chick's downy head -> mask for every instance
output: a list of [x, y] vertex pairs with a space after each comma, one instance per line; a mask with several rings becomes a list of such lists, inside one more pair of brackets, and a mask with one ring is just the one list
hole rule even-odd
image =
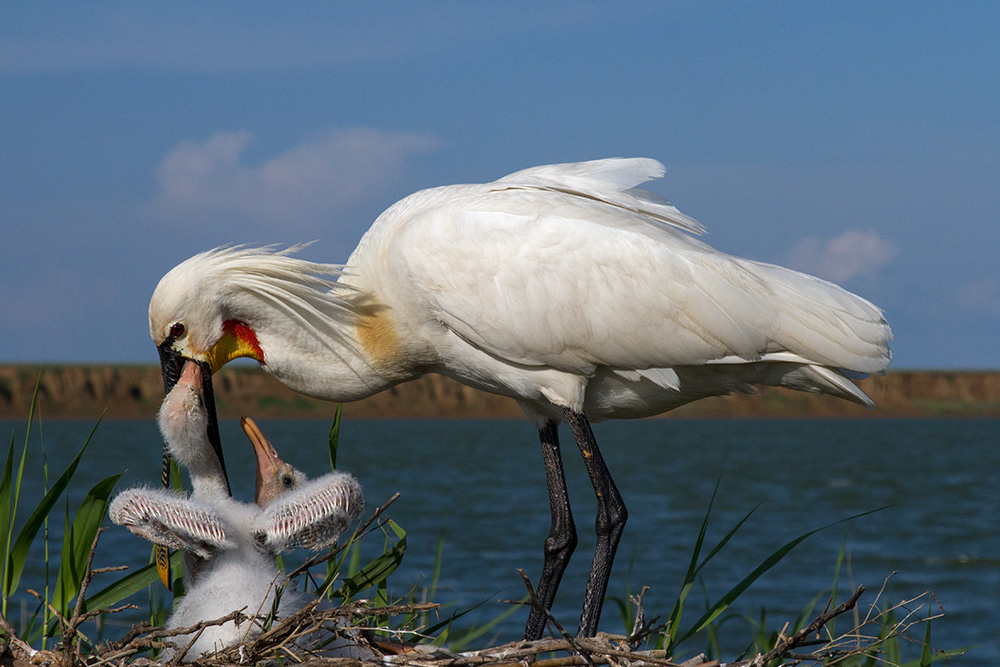
[[179, 381], [164, 399], [158, 414], [158, 424], [169, 451], [180, 463], [188, 467], [195, 466], [201, 457], [215, 456], [207, 437], [208, 417], [202, 389], [202, 368], [195, 362], [187, 361], [184, 367]]
[[256, 472], [255, 501], [261, 507], [265, 507], [271, 502], [283, 494], [293, 490], [305, 481], [305, 476], [299, 471], [281, 459], [274, 448], [255, 422], [250, 417], [241, 417], [241, 426], [253, 445], [257, 461]]

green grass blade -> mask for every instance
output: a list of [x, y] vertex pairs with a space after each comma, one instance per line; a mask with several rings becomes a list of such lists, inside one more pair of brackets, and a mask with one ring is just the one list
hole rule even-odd
[[[44, 578], [44, 594], [46, 600], [50, 600], [51, 569], [52, 563], [50, 556], [49, 518], [47, 516], [43, 522]], [[47, 457], [44, 441], [44, 434], [39, 423], [39, 437], [42, 460], [43, 485], [42, 494], [47, 493], [49, 489], [49, 475]], [[44, 605], [43, 628], [48, 628], [52, 615], [49, 605]], [[43, 649], [47, 648], [47, 643], [50, 633], [44, 632], [42, 638]]]
[[3, 474], [0, 480], [0, 525], [3, 529], [2, 537], [3, 541], [2, 553], [3, 557], [2, 570], [2, 578], [0, 578], [0, 591], [4, 591], [3, 612], [6, 616], [6, 582], [8, 571], [9, 551], [13, 520], [11, 513], [11, 496], [12, 470], [14, 446], [14, 438], [12, 434]]
[[179, 465], [175, 458], [171, 457], [169, 462], [170, 478], [170, 482], [171, 488], [174, 492], [179, 494], [184, 493], [183, 482], [181, 471]]
[[702, 629], [716, 618], [732, 604], [748, 587], [780, 561], [797, 545], [812, 535], [828, 528], [880, 511], [885, 507], [853, 515], [808, 532], [792, 540], [773, 553], [710, 608], [678, 642], [678, 644]]
[[[5, 615], [7, 599], [13, 595], [17, 588], [17, 584], [27, 555], [27, 548], [18, 549], [21, 533], [19, 533], [18, 538], [7, 550], [7, 559], [5, 563], [5, 574], [3, 584], [3, 594], [4, 600], [3, 611]], [[27, 456], [28, 439], [26, 438], [14, 484], [12, 506], [8, 528], [7, 542], [9, 546], [13, 533], [13, 526], [16, 519], [20, 496], [24, 469]], [[30, 546], [30, 539], [27, 545]]]
[[[931, 619], [929, 617], [926, 622], [923, 643], [920, 656], [920, 667], [929, 667], [933, 661], [933, 651], [931, 647]], [[928, 609], [928, 617], [931, 615], [930, 609]]]
[[[518, 605], [510, 605], [507, 609], [483, 625], [473, 627], [457, 636], [453, 636], [448, 644], [448, 649], [453, 652], [459, 652], [465, 650], [475, 641], [492, 630], [511, 615], [522, 608]], [[456, 613], [449, 619], [450, 623], [477, 608], [484, 603], [480, 603], [464, 611]], [[438, 629], [440, 624], [427, 628], [423, 633], [433, 635]], [[527, 602], [530, 598], [526, 595], [521, 601]]]
[[5, 597], [9, 597], [17, 587], [22, 573], [27, 555], [35, 536], [58, 499], [68, 485], [76, 470], [83, 455], [87, 448], [100, 421], [99, 419], [90, 434], [74, 459], [45, 495], [29, 517], [19, 534], [10, 553], [10, 575], [6, 583]]
[[61, 566], [57, 578], [52, 604], [64, 614], [68, 611], [70, 601], [76, 596], [84, 577], [84, 572], [96, 534], [103, 521], [111, 493], [122, 475], [116, 474], [99, 482], [89, 491], [81, 502], [64, 541]]
[[[690, 569], [675, 607], [678, 611], [676, 617], [672, 613], [669, 637], [671, 649], [676, 645], [674, 641], [678, 632], [682, 609], [696, 577], [712, 558], [720, 552], [742, 526], [759, 507], [759, 503], [730, 529], [720, 542], [716, 544], [706, 557], [692, 570]], [[699, 540], [692, 557], [692, 565], [700, 552], [704, 535], [704, 529], [707, 525], [708, 514], [706, 514], [702, 532], [699, 536]], [[711, 512], [711, 503], [708, 511]]]
[[496, 618], [490, 620], [483, 626], [474, 626], [467, 631], [452, 634], [452, 626], [455, 621], [486, 604], [490, 599], [486, 599], [479, 602], [466, 609], [454, 611], [450, 616], [433, 624], [419, 630], [420, 634], [407, 639], [418, 642], [423, 638], [432, 637], [437, 633], [442, 633], [434, 638], [430, 643], [437, 646], [447, 646], [450, 652], [461, 652], [473, 641], [499, 623], [511, 613], [519, 610], [519, 606], [513, 605]]
[[328, 437], [329, 457], [331, 470], [336, 470], [337, 457], [339, 446], [339, 436], [341, 424], [342, 407], [343, 403], [338, 403], [336, 407], [334, 418]]
[[721, 480], [721, 476], [717, 481], [700, 528], [680, 592], [668, 619], [668, 633], [666, 638], [668, 651], [675, 645], [675, 639], [679, 629], [679, 625], [685, 603], [699, 571], [706, 561], [702, 561], [701, 565], [698, 564], [701, 552], [707, 532], [710, 516]]
[[[4, 560], [2, 582], [0, 582], [0, 591], [2, 591], [2, 604], [0, 610], [6, 617], [8, 600], [16, 589], [16, 583], [11, 583], [16, 564], [18, 570], [23, 569], [24, 561], [24, 556], [20, 556], [20, 563], [17, 562], [11, 548], [13, 529], [16, 518], [24, 469], [27, 456], [27, 452], [37, 401], [38, 390], [40, 385], [40, 374], [39, 372], [30, 405], [24, 445], [14, 486], [12, 503], [10, 507], [7, 521], [4, 552]], [[13, 453], [13, 437], [12, 435], [11, 454]], [[8, 483], [8, 494], [11, 489]]]
[[440, 534], [436, 550], [435, 562], [428, 593], [428, 599], [433, 600], [436, 596], [440, 575], [443, 558], [443, 546], [444, 542], [443, 533]]
[[394, 522], [390, 520], [388, 524], [397, 535], [399, 541], [381, 555], [373, 560], [359, 571], [346, 579], [334, 595], [342, 599], [346, 602], [358, 592], [373, 587], [378, 587], [393, 572], [397, 569], [401, 562], [406, 548], [406, 532]]
[[40, 374], [39, 374], [29, 410], [28, 422], [27, 422], [24, 446], [22, 452], [15, 484], [13, 500], [13, 508], [11, 512], [11, 522], [8, 528], [8, 544], [12, 536], [13, 523], [16, 518], [18, 505], [29, 443], [36, 405], [38, 389], [40, 384]]
[[707, 563], [716, 555], [720, 552], [742, 526], [756, 511], [760, 507], [760, 503], [747, 513], [723, 538], [709, 553], [705, 558], [698, 566], [694, 573], [696, 575], [700, 572]]
[[[154, 561], [119, 579], [100, 591], [86, 598], [83, 607], [83, 611], [109, 607], [132, 595], [145, 589], [155, 582], [159, 582], [159, 576]], [[170, 557], [171, 567], [178, 572], [183, 566], [183, 551], [174, 551]]]
[[[838, 593], [840, 576], [847, 552], [846, 545], [847, 543], [846, 536], [841, 545], [835, 565], [829, 607], [834, 608], [838, 605]], [[837, 618], [831, 618], [827, 625], [828, 630], [832, 636], [838, 636], [835, 634]]]

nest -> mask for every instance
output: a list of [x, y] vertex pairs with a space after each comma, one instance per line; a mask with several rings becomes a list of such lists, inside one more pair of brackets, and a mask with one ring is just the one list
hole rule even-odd
[[[907, 630], [930, 619], [916, 615], [926, 594], [879, 611], [878, 596], [863, 615], [857, 604], [865, 590], [862, 585], [847, 601], [816, 616], [806, 627], [788, 636], [781, 632], [773, 648], [748, 659], [724, 664], [701, 655], [676, 663], [663, 650], [639, 650], [666, 629], [643, 620], [641, 595], [633, 599], [638, 611], [635, 626], [629, 636], [600, 633], [594, 638], [572, 637], [546, 612], [549, 624], [557, 636], [531, 642], [523, 641], [458, 654], [430, 644], [406, 642], [401, 639], [419, 634], [419, 628], [378, 627], [372, 620], [432, 613], [440, 606], [434, 603], [408, 604], [375, 607], [363, 600], [332, 609], [320, 609], [320, 598], [244, 642], [187, 663], [199, 667], [219, 667], [224, 665], [297, 664], [309, 667], [520, 667], [610, 666], [615, 667], [763, 667], [767, 665], [836, 664], [858, 655], [875, 656], [883, 664], [887, 664], [878, 645], [900, 637], [912, 642]], [[186, 658], [186, 647], [173, 644], [172, 637], [197, 633], [208, 627], [234, 620], [249, 627], [264, 620], [249, 616], [242, 610], [186, 628], [170, 630], [143, 623], [133, 626], [125, 636], [85, 652], [80, 648], [79, 624], [95, 615], [116, 613], [122, 608], [99, 610], [59, 619], [63, 636], [57, 651], [37, 651], [19, 639], [7, 621], [0, 616], [0, 626], [7, 638], [0, 650], [0, 664], [16, 667], [80, 667], [178, 665]], [[832, 619], [849, 613], [855, 620], [852, 630], [834, 637], [824, 629]], [[153, 649], [166, 650], [169, 657], [160, 662], [138, 655]], [[334, 641], [339, 657], [326, 657]], [[896, 619], [886, 626], [886, 618]]]

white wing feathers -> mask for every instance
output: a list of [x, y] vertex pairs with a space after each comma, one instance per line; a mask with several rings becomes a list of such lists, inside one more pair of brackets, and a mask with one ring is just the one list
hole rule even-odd
[[313, 550], [322, 550], [332, 545], [363, 509], [363, 499], [360, 485], [354, 477], [344, 472], [337, 471], [306, 483], [294, 492], [280, 497], [265, 508], [258, 521], [257, 532], [265, 547], [271, 550], [280, 551], [301, 548]]
[[831, 283], [787, 269], [729, 256], [678, 230], [696, 231], [674, 208], [630, 188], [663, 172], [653, 160], [633, 159], [540, 167], [519, 172], [477, 189], [465, 186], [409, 215], [388, 251], [394, 266], [407, 266], [410, 284], [421, 286], [403, 300], [426, 301], [435, 318], [465, 341], [502, 361], [530, 367], [545, 367], [590, 377], [599, 366], [620, 374], [637, 372], [665, 389], [677, 382], [661, 369], [710, 364], [768, 362], [778, 354], [783, 360], [877, 374], [888, 366], [890, 331], [879, 308]]
[[185, 550], [207, 559], [219, 551], [247, 547], [251, 538], [256, 547], [271, 554], [294, 549], [321, 550], [333, 545], [363, 509], [363, 498], [360, 485], [351, 475], [338, 471], [305, 483], [297, 490], [282, 496], [263, 510], [228, 498], [218, 501], [218, 507], [175, 495], [163, 490], [140, 488], [126, 489], [114, 499], [109, 508], [109, 515], [113, 522], [154, 543], [172, 548]]
[[109, 516], [114, 523], [128, 528], [131, 532], [156, 544], [192, 552], [203, 558], [209, 558], [215, 551], [232, 548], [236, 545], [227, 534], [226, 522], [209, 507], [162, 490], [142, 488], [124, 490], [114, 499], [109, 508]]
[[701, 234], [706, 231], [699, 222], [681, 212], [668, 201], [655, 194], [635, 187], [640, 184], [663, 176], [665, 170], [662, 164], [655, 160], [647, 158], [610, 158], [599, 160], [576, 163], [540, 166], [519, 171], [500, 179], [489, 185], [495, 190], [514, 188], [549, 190], [591, 199], [647, 216], [653, 220], [670, 225], [694, 234]]

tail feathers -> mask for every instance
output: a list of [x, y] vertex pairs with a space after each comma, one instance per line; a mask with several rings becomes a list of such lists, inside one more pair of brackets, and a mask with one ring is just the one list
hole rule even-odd
[[739, 260], [746, 267], [765, 280], [776, 303], [780, 304], [779, 332], [775, 334], [775, 342], [783, 348], [826, 368], [843, 368], [866, 374], [883, 374], [892, 359], [889, 342], [892, 338], [892, 332], [881, 310], [872, 303], [833, 284], [818, 278], [773, 265]]
[[768, 375], [763, 384], [784, 387], [800, 391], [827, 394], [871, 408], [875, 407], [874, 401], [839, 370], [834, 368], [815, 365], [803, 365], [775, 364], [768, 367]]

